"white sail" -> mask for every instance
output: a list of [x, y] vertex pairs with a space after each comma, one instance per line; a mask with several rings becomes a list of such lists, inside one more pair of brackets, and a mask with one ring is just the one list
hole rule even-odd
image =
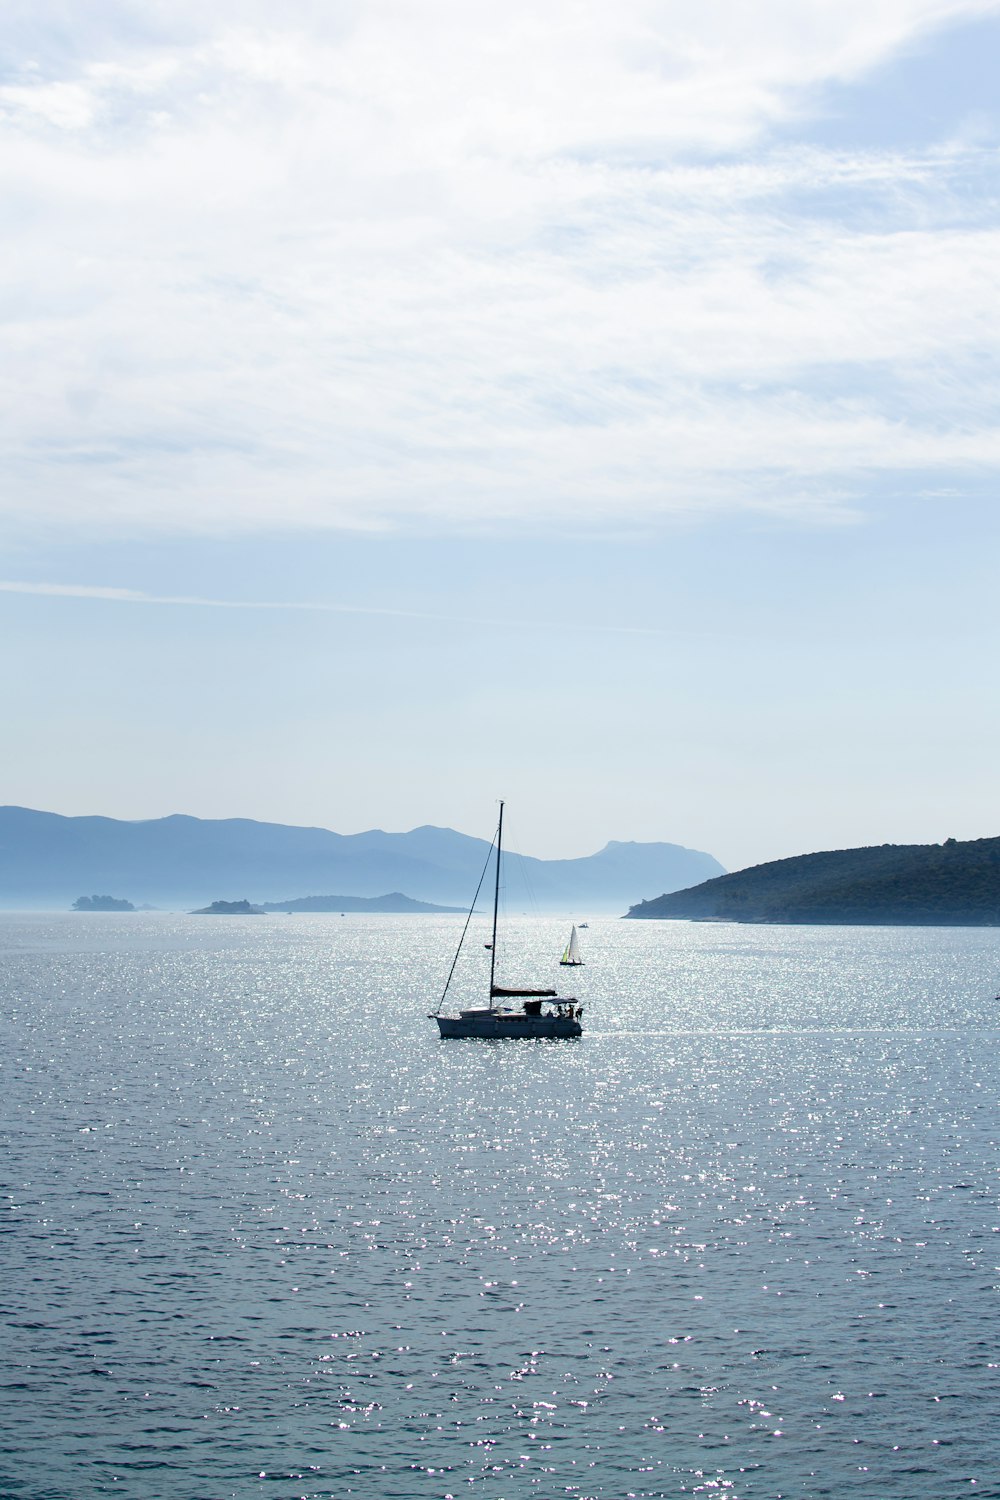
[[561, 965], [581, 965], [583, 961], [580, 954], [576, 927], [574, 923], [571, 929], [570, 937], [560, 961]]

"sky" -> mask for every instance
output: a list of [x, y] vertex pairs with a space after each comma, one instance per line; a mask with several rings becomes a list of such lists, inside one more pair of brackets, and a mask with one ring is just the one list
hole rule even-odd
[[520, 851], [549, 858], [587, 855], [611, 839], [676, 842], [712, 852], [728, 869], [816, 849], [998, 835], [997, 561], [1000, 538], [1000, 217], [998, 203], [1000, 0], [702, 0], [566, 0], [487, 7], [450, 0], [286, 0], [286, 4], [13, 0], [0, 17], [0, 318], [0, 662], [5, 708], [0, 801], [71, 814], [239, 816], [357, 831], [434, 823], [489, 837], [503, 796]]

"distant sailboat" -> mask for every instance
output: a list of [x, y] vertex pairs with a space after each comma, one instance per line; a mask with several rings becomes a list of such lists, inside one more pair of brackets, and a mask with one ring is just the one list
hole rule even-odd
[[561, 966], [583, 966], [583, 960], [580, 954], [576, 926], [572, 925], [569, 940], [563, 952], [560, 962]]

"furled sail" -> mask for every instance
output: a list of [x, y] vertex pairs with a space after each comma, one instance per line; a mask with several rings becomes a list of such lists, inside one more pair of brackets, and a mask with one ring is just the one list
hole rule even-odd
[[522, 997], [526, 996], [537, 997], [554, 997], [558, 994], [555, 989], [539, 988], [515, 988], [493, 985], [490, 992], [493, 997]]

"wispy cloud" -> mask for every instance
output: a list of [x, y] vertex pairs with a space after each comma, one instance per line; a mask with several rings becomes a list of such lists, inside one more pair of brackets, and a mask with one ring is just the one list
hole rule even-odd
[[0, 580], [0, 593], [71, 599], [119, 604], [250, 611], [340, 614], [426, 622], [456, 626], [499, 627], [507, 631], [513, 628], [533, 631], [572, 631], [574, 635], [586, 633], [625, 635], [676, 635], [678, 631], [667, 631], [654, 627], [606, 624], [591, 620], [530, 619], [523, 616], [498, 618], [417, 611], [325, 601], [280, 601], [224, 599], [200, 596], [154, 594], [144, 591], [110, 586], [29, 581]]
[[319, 527], [595, 525], [741, 510], [781, 516], [845, 517], [884, 473], [984, 470], [1000, 460], [996, 377], [999, 239], [990, 149], [954, 133], [932, 150], [822, 150], [793, 144], [813, 90], [866, 75], [933, 28], [999, 11], [985, 0], [770, 0], [749, 10], [724, 0], [692, 9], [676, 0], [631, 0], [581, 11], [564, 0], [544, 9], [516, 0], [489, 17], [449, 0], [355, 6], [289, 5], [278, 28], [268, 7], [153, 7], [141, 25], [131, 7], [99, 2], [66, 29], [41, 0], [30, 18], [10, 21], [7, 52], [26, 61], [0, 84], [8, 275], [0, 381], [8, 476], [0, 511], [11, 522], [190, 531]]

